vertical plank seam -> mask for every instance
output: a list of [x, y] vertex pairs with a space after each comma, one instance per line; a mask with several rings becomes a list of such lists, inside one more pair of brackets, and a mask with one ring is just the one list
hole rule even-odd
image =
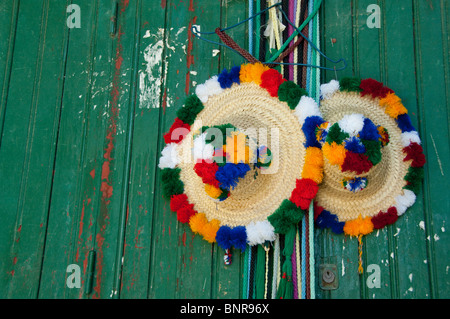
[[[148, 299], [153, 293], [152, 289], [155, 273], [153, 268], [155, 268], [153, 262], [155, 260], [154, 255], [156, 253], [155, 246], [156, 237], [154, 239], [155, 221], [159, 214], [155, 212], [157, 208], [156, 202], [156, 197], [159, 192], [157, 190], [159, 189], [158, 185], [160, 180], [160, 173], [157, 168], [154, 175], [153, 186], [154, 191], [152, 195], [152, 221], [150, 229], [150, 234], [152, 234], [152, 239], [150, 242], [149, 265], [149, 276], [147, 294]], [[165, 74], [166, 64], [167, 63], [165, 55], [167, 50], [166, 45], [163, 44], [161, 68], [161, 83], [159, 95], [159, 105], [162, 105], [163, 99], [163, 94], [166, 82]], [[158, 130], [156, 148], [156, 155], [160, 154], [162, 143], [161, 139], [164, 133], [162, 125], [164, 115], [160, 107], [157, 108], [158, 116]], [[171, 5], [170, 0], [168, 0], [164, 10], [164, 26], [163, 43], [165, 44], [167, 40], [167, 31], [168, 9]]]
[[[427, 238], [432, 233], [433, 228], [431, 214], [433, 213], [429, 209], [428, 200], [430, 197], [429, 181], [429, 171], [425, 169], [424, 180], [424, 184], [422, 185], [423, 201], [423, 209], [425, 224], [424, 240], [426, 244], [428, 273], [429, 277], [430, 298], [438, 298], [436, 284], [437, 286], [434, 244], [432, 240], [427, 240]], [[422, 65], [422, 60], [420, 34], [420, 13], [418, 7], [418, 0], [412, 0], [413, 18], [414, 16], [413, 24], [415, 67], [416, 81], [416, 90], [418, 114], [418, 128], [420, 136], [426, 136], [426, 123], [420, 120], [424, 116], [423, 104], [423, 84], [421, 80], [423, 72]], [[425, 156], [427, 157], [428, 151], [426, 143], [423, 147]]]
[[9, 89], [12, 70], [12, 66], [14, 58], [14, 54], [16, 34], [17, 29], [19, 6], [20, 8], [20, 0], [15, 0], [13, 6], [11, 17], [11, 28], [9, 37], [9, 41], [7, 55], [6, 59], [3, 86], [1, 95], [0, 106], [0, 117], [1, 121], [0, 126], [0, 149], [2, 143], [4, 123], [5, 123], [6, 108], [7, 104]]
[[[67, 65], [67, 58], [69, 43], [69, 36], [70, 30], [68, 27], [63, 38], [63, 43], [61, 53], [62, 58], [60, 66], [61, 82], [59, 90], [59, 101], [57, 101], [55, 106], [57, 110], [53, 126], [56, 131], [56, 135], [54, 141], [55, 146], [53, 156], [50, 160], [51, 162], [52, 172], [56, 165], [57, 152], [59, 137], [61, 120], [63, 97], [64, 90], [65, 84], [65, 80]], [[38, 281], [38, 285], [36, 297], [39, 298], [42, 277], [43, 271], [44, 260], [46, 253], [46, 249], [48, 229], [48, 222], [50, 214], [53, 191], [54, 181], [54, 174], [52, 174], [51, 177], [48, 205], [47, 206], [47, 215], [45, 225], [45, 233], [42, 251], [42, 258]]]

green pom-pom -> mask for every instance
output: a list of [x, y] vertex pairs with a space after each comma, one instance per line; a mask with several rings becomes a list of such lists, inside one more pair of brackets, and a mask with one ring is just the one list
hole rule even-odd
[[192, 94], [186, 98], [184, 107], [180, 108], [177, 112], [177, 117], [185, 123], [191, 125], [194, 123], [195, 119], [199, 113], [203, 110], [204, 107], [200, 99], [194, 94]]
[[180, 180], [180, 176], [181, 168], [170, 169], [172, 168], [164, 168], [161, 173], [162, 189], [162, 195], [166, 200], [170, 200], [172, 195], [178, 195], [184, 193], [184, 183]]
[[362, 91], [361, 87], [360, 89], [361, 79], [356, 77], [344, 77], [346, 78], [342, 78], [339, 83], [341, 92], [342, 91], [347, 91], [360, 92]]
[[327, 135], [325, 141], [330, 144], [333, 142], [335, 142], [338, 144], [342, 144], [342, 143], [345, 139], [349, 137], [349, 134], [341, 130], [339, 125], [340, 124], [336, 123], [331, 126]]
[[279, 86], [278, 93], [279, 100], [282, 101], [286, 102], [291, 109], [295, 109], [295, 108], [299, 102], [302, 96], [306, 95], [307, 96], [308, 95], [307, 91], [291, 81], [285, 81]]
[[361, 141], [364, 146], [366, 150], [364, 154], [368, 156], [369, 161], [371, 161], [373, 165], [377, 165], [381, 160], [382, 158], [381, 147], [381, 143], [380, 141], [366, 140], [362, 139]]
[[276, 233], [285, 234], [290, 230], [292, 226], [298, 224], [303, 216], [305, 212], [299, 208], [293, 203], [289, 200], [285, 199], [274, 213], [268, 217], [269, 222], [271, 223], [274, 228]]
[[405, 177], [404, 178], [408, 183], [409, 184], [405, 186], [402, 188], [410, 190], [415, 193], [417, 194], [420, 189], [422, 179], [423, 179], [424, 172], [424, 168], [422, 167], [409, 167], [408, 171]]

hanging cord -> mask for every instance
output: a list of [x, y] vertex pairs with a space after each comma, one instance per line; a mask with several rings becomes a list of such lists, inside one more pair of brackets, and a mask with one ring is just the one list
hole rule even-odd
[[[272, 8], [277, 7], [285, 17], [287, 22], [294, 27], [295, 31], [291, 37], [281, 46], [282, 50], [278, 50], [277, 54], [275, 55], [266, 62], [262, 62], [260, 63], [272, 65], [271, 64], [289, 65], [291, 63], [275, 62], [274, 61], [278, 61], [279, 56], [286, 48], [289, 42], [299, 33], [313, 48], [319, 52], [319, 54], [329, 61], [336, 64], [341, 62], [345, 63], [343, 67], [337, 69], [320, 66], [297, 63], [292, 64], [295, 65], [317, 68], [334, 71], [334, 70], [339, 71], [345, 69], [347, 65], [345, 60], [342, 58], [336, 61], [329, 58], [312, 43], [308, 38], [304, 36], [301, 30], [311, 19], [317, 10], [312, 13], [302, 24], [299, 28], [294, 25], [288, 18], [285, 12], [278, 7], [282, 3], [277, 3], [236, 24], [226, 28], [220, 29], [218, 30], [224, 32], [242, 24], [250, 20]], [[194, 35], [198, 38], [206, 42], [211, 43], [217, 45], [224, 46], [240, 54], [240, 52], [223, 43], [218, 42], [207, 39], [200, 35], [208, 35], [215, 34], [217, 31], [211, 32], [200, 32], [195, 24], [191, 28]]]
[[264, 245], [265, 255], [265, 278], [264, 295], [264, 299], [267, 299], [268, 287], [268, 283], [269, 265], [269, 256], [270, 246], [268, 245]]
[[219, 37], [225, 45], [234, 50], [237, 52], [251, 63], [254, 63], [259, 62], [256, 58], [252, 56], [249, 52], [242, 48], [228, 35], [222, 30], [219, 28], [215, 28], [215, 32]]
[[300, 299], [301, 299], [301, 284], [302, 280], [301, 273], [301, 268], [300, 251], [300, 247], [301, 243], [300, 239], [299, 230], [297, 226], [296, 241], [296, 258], [297, 278], [297, 298]]
[[309, 259], [310, 267], [310, 299], [315, 299], [315, 268], [314, 247], [314, 217], [313, 202], [312, 200], [309, 209], [309, 240], [310, 246], [309, 250], [310, 254], [310, 261]]
[[276, 234], [275, 244], [274, 247], [273, 266], [272, 287], [271, 299], [275, 299], [276, 298], [276, 294], [278, 287], [278, 282], [280, 275], [279, 276], [280, 271], [279, 268], [280, 248], [280, 243], [279, 236], [280, 235]]

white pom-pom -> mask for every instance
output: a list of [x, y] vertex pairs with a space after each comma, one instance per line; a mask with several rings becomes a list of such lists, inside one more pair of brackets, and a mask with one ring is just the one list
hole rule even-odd
[[355, 136], [363, 129], [364, 123], [364, 116], [361, 114], [348, 114], [350, 115], [345, 115], [338, 123], [341, 130], [347, 133], [351, 136]]
[[401, 134], [401, 141], [403, 146], [406, 147], [410, 145], [412, 143], [416, 143], [420, 145], [421, 143], [421, 141], [417, 131], [411, 131], [409, 132], [405, 132]]
[[208, 90], [206, 85], [204, 84], [198, 84], [195, 89], [195, 93], [197, 96], [201, 101], [201, 102], [206, 103], [208, 99]]
[[265, 220], [263, 221], [251, 222], [246, 226], [247, 238], [248, 243], [252, 246], [255, 245], [262, 244], [266, 241], [275, 241], [275, 235], [274, 228], [269, 221]]
[[207, 134], [203, 133], [194, 139], [194, 143], [193, 152], [194, 160], [196, 161], [199, 159], [213, 159], [214, 149], [213, 145], [211, 144], [207, 144], [206, 142], [206, 138]]
[[162, 169], [165, 168], [170, 168], [172, 169], [176, 167], [179, 163], [180, 162], [178, 157], [177, 148], [177, 144], [175, 143], [170, 143], [165, 146], [161, 153], [162, 155], [159, 162], [158, 167]]
[[320, 87], [320, 92], [323, 99], [326, 99], [331, 97], [334, 93], [340, 89], [340, 86], [338, 81], [336, 80], [332, 80], [328, 83], [322, 84]]
[[203, 83], [196, 86], [195, 92], [197, 96], [203, 103], [207, 102], [209, 97], [213, 95], [221, 93], [223, 90], [220, 85], [218, 81], [218, 77], [219, 76], [215, 75]]
[[395, 207], [397, 208], [397, 212], [399, 216], [400, 216], [405, 213], [405, 212], [409, 206], [410, 207], [414, 204], [416, 199], [416, 195], [410, 190], [404, 189], [402, 195], [400, 195], [396, 196], [395, 200], [396, 202]]
[[312, 116], [322, 116], [318, 106], [316, 102], [313, 98], [306, 96], [302, 96], [299, 102], [294, 111], [294, 113], [297, 117], [299, 121], [300, 124], [303, 125], [306, 118]]

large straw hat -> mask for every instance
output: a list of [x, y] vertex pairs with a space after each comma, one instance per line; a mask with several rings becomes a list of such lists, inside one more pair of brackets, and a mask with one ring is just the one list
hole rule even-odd
[[[171, 209], [176, 212], [180, 222], [188, 223], [193, 231], [200, 234], [209, 242], [217, 242], [224, 250], [233, 247], [245, 249], [246, 245], [262, 244], [275, 239], [275, 233], [285, 233], [287, 228], [301, 219], [304, 209], [308, 208], [317, 191], [318, 185], [322, 179], [322, 155], [319, 146], [311, 147], [307, 145], [307, 136], [313, 136], [315, 127], [304, 127], [303, 109], [312, 114], [319, 114], [318, 107], [315, 101], [307, 96], [306, 91], [292, 82], [284, 80], [279, 72], [257, 63], [234, 67], [229, 71], [225, 69], [222, 73], [197, 86], [194, 94], [188, 97], [183, 108], [179, 110], [174, 124], [165, 136], [166, 146], [162, 152], [159, 167], [163, 169], [162, 174], [163, 195], [170, 201]], [[229, 196], [217, 200], [212, 197], [219, 197], [220, 189], [215, 196], [210, 194], [217, 190], [217, 185], [209, 187], [208, 183], [212, 185], [217, 174], [213, 167], [217, 150], [205, 141], [207, 128], [234, 126], [238, 132], [243, 132], [258, 145], [266, 146], [271, 152], [270, 166], [263, 169], [255, 165], [248, 164], [251, 170], [245, 173], [245, 177], [237, 179], [237, 186], [230, 188]], [[200, 164], [211, 165], [201, 173], [195, 168]]]
[[425, 160], [419, 136], [411, 124], [407, 111], [394, 91], [372, 79], [361, 80], [356, 78], [346, 78], [338, 82], [334, 80], [321, 86], [321, 97], [320, 110], [325, 122], [318, 127], [316, 137], [321, 144], [324, 157], [324, 178], [316, 197], [316, 225], [323, 228], [328, 226], [336, 233], [344, 232], [352, 236], [366, 235], [372, 231], [393, 223], [414, 203], [420, 186]]

